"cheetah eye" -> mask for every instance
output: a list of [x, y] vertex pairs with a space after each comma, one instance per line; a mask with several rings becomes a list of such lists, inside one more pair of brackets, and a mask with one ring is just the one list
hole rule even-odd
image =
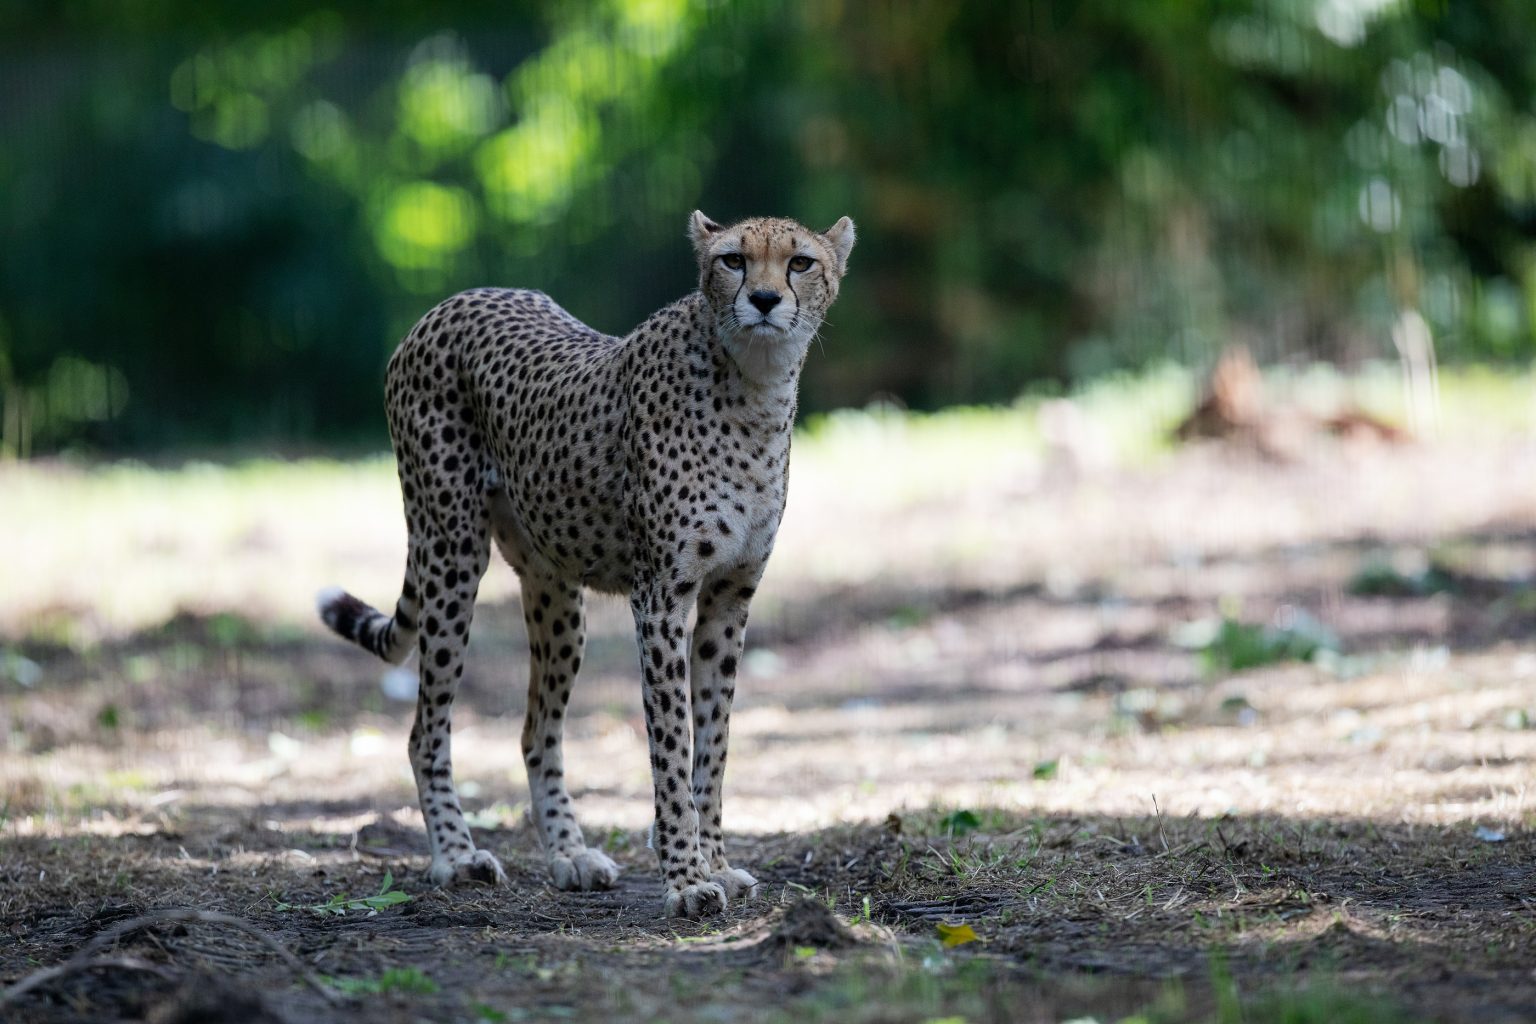
[[789, 260], [788, 265], [790, 270], [796, 272], [803, 272], [809, 270], [815, 261], [811, 257], [803, 255], [796, 255]]
[[727, 253], [720, 257], [721, 261], [728, 269], [735, 270], [743, 269], [745, 261], [743, 256], [739, 253]]

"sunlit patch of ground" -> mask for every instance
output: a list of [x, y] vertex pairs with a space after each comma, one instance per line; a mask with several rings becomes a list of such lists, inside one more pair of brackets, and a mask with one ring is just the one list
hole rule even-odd
[[[727, 810], [736, 860], [758, 873], [763, 891], [715, 924], [660, 922], [653, 856], [644, 847], [651, 799], [627, 609], [617, 600], [594, 604], [589, 655], [570, 715], [567, 769], [588, 833], [626, 868], [622, 889], [602, 896], [550, 892], [528, 823], [518, 739], [526, 658], [511, 572], [494, 567], [485, 589], [455, 726], [455, 764], [475, 827], [508, 867], [512, 888], [440, 894], [423, 886], [424, 845], [403, 746], [412, 707], [386, 695], [380, 666], [309, 623], [309, 593], [337, 581], [383, 605], [394, 599], [403, 542], [387, 463], [271, 465], [175, 472], [0, 467], [0, 516], [23, 567], [0, 595], [0, 783], [3, 801], [0, 982], [58, 963], [110, 925], [163, 906], [221, 910], [253, 923], [346, 993], [335, 1008], [262, 943], [207, 923], [149, 925], [123, 937], [116, 951], [151, 966], [77, 972], [19, 1002], [35, 1020], [133, 1016], [210, 975], [242, 978], [288, 1018], [653, 1019], [680, 1003], [701, 1019], [760, 1019], [763, 1006], [796, 1020], [1205, 1018], [1240, 993], [1252, 1020], [1310, 998], [1303, 1020], [1392, 1020], [1400, 1005], [1439, 1019], [1522, 1020], [1536, 1001], [1536, 654], [1526, 644], [1536, 624], [1536, 450], [1517, 429], [1400, 447], [1320, 443], [1300, 462], [1278, 465], [1215, 449], [1140, 454], [1092, 465], [1039, 441], [1030, 409], [918, 421], [868, 415], [826, 423], [798, 444], [786, 530], [757, 607], [733, 727]], [[1223, 619], [1321, 643], [1308, 659], [1224, 668], [1238, 651], [1209, 645]], [[855, 924], [853, 943], [789, 941], [779, 913], [806, 896]], [[387, 871], [412, 898], [367, 917], [279, 909], [377, 893]], [[971, 927], [978, 941], [946, 949], [938, 925]]]

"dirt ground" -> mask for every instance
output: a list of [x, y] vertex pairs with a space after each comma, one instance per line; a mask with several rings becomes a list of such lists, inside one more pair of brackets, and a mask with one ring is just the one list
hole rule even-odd
[[[990, 475], [859, 518], [857, 495], [810, 496], [790, 508], [788, 570], [765, 586], [743, 669], [725, 805], [733, 860], [760, 878], [759, 895], [706, 922], [663, 921], [653, 855], [644, 847], [651, 798], [626, 609], [601, 603], [569, 722], [568, 774], [587, 833], [625, 868], [617, 891], [574, 895], [551, 890], [528, 822], [518, 742], [525, 661], [520, 614], [504, 588], [482, 603], [456, 722], [455, 767], [481, 843], [503, 859], [511, 886], [438, 892], [424, 883], [425, 845], [403, 749], [411, 711], [376, 664], [304, 622], [207, 608], [83, 645], [15, 624], [1, 641], [0, 980], [0, 1019], [26, 1021], [590, 1020], [813, 1021], [1531, 1020], [1536, 1017], [1536, 648], [1536, 452], [1527, 441], [1353, 450], [1341, 444], [1284, 466], [1213, 448], [1190, 450], [1148, 469]], [[1308, 643], [1250, 658], [1213, 628], [1223, 618]], [[859, 572], [817, 576], [811, 534], [861, 560]], [[967, 550], [924, 543], [967, 527]], [[362, 904], [389, 882], [409, 899]], [[860, 532], [878, 537], [884, 560], [856, 548]], [[394, 567], [398, 552], [364, 553]]]

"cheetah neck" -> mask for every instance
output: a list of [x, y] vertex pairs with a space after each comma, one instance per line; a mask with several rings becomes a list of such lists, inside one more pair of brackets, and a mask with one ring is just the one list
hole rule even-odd
[[810, 337], [794, 334], [763, 338], [749, 330], [733, 329], [721, 323], [705, 303], [701, 302], [708, 317], [707, 330], [717, 366], [716, 381], [740, 407], [778, 416], [787, 410], [792, 417], [796, 401], [801, 370], [809, 347]]

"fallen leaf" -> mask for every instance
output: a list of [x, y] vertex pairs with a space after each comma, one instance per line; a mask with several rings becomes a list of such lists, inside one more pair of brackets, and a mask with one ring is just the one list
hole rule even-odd
[[973, 812], [966, 809], [959, 809], [939, 820], [941, 826], [950, 836], [958, 837], [980, 828], [982, 820]]
[[979, 938], [971, 926], [967, 924], [952, 924], [938, 923], [937, 929], [942, 938], [943, 947], [951, 948], [973, 942]]

